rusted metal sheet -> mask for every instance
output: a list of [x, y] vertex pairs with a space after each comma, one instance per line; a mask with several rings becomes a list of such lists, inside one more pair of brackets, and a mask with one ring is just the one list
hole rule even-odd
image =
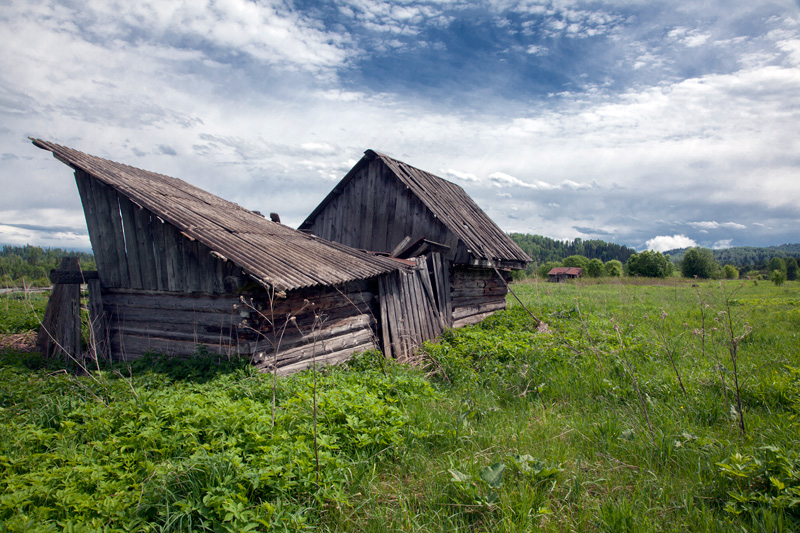
[[[35, 146], [52, 152], [55, 157], [77, 171], [82, 171], [98, 181], [113, 188], [116, 192], [175, 228], [189, 240], [199, 241], [216, 254], [226, 258], [239, 266], [250, 276], [265, 286], [273, 286], [279, 291], [323, 285], [331, 285], [372, 277], [405, 267], [392, 259], [367, 254], [337, 243], [333, 243], [268, 220], [261, 215], [218, 197], [181, 180], [90, 155], [64, 146], [38, 139], [31, 139]], [[121, 234], [124, 220], [120, 219], [118, 229]], [[120, 281], [115, 286], [128, 286]]]

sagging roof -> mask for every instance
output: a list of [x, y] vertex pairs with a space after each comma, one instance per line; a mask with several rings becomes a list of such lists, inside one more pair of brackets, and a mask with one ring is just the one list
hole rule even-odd
[[54, 157], [74, 169], [79, 169], [110, 186], [129, 199], [240, 267], [262, 285], [274, 287], [278, 290], [288, 290], [319, 285], [331, 285], [371, 277], [403, 267], [401, 263], [388, 258], [370, 255], [338, 243], [330, 242], [271, 221], [258, 214], [178, 179], [97, 157], [63, 146], [38, 139], [30, 138], [35, 146], [53, 153]]
[[458, 236], [473, 256], [483, 259], [509, 261], [531, 262], [531, 258], [485, 214], [460, 186], [383, 154], [372, 150], [367, 150], [364, 156], [310, 215], [300, 227], [302, 229], [308, 227], [327, 204], [337, 196], [336, 191], [344, 188], [357, 174], [360, 169], [374, 159], [379, 158], [423, 203], [448, 229]]

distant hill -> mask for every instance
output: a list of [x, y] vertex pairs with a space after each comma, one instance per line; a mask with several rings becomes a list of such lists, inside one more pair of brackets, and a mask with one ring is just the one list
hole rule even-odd
[[[714, 258], [721, 265], [730, 264], [740, 269], [745, 268], [757, 270], [765, 268], [769, 261], [773, 257], [792, 257], [800, 259], [800, 243], [784, 244], [778, 246], [762, 247], [735, 247], [713, 251]], [[677, 262], [681, 260], [687, 248], [677, 249], [666, 252], [673, 261]]]
[[581, 255], [591, 259], [597, 258], [605, 262], [615, 259], [625, 263], [630, 256], [635, 253], [635, 249], [625, 246], [598, 240], [584, 240], [577, 238], [572, 241], [561, 241], [537, 235], [514, 233], [510, 233], [510, 237], [531, 257], [536, 264], [552, 261], [560, 261], [571, 255]]

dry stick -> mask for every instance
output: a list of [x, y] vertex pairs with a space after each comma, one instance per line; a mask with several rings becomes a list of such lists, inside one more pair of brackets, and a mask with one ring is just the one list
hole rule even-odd
[[727, 316], [725, 325], [727, 330], [726, 332], [728, 336], [727, 342], [727, 346], [733, 366], [734, 382], [739, 420], [739, 424], [742, 435], [746, 435], [746, 431], [738, 375], [738, 348], [739, 344], [750, 332], [746, 324], [743, 334], [737, 337], [734, 330], [734, 326], [730, 304], [730, 299], [725, 293], [722, 283], [720, 283], [720, 287], [722, 294]]
[[493, 261], [489, 260], [490, 264], [506, 288], [515, 298], [523, 308], [534, 320], [539, 331], [543, 332], [548, 330], [548, 325], [534, 315], [525, 305], [521, 300], [511, 288], [505, 280], [500, 272], [495, 265]]
[[665, 322], [667, 315], [662, 308], [662, 326], [661, 330], [657, 331], [657, 336], [661, 343], [664, 350], [668, 356], [681, 388], [685, 399], [688, 399], [688, 395], [683, 383], [681, 375], [675, 363], [674, 354], [676, 351], [674, 347], [669, 344], [668, 336], [663, 332], [666, 327]]
[[[704, 360], [706, 356], [706, 306], [700, 293], [699, 287], [697, 287], [696, 292], [700, 306], [701, 324], [700, 334], [701, 336], [701, 353]], [[723, 371], [724, 367], [715, 350], [712, 350], [713, 356], [716, 361], [716, 369], [720, 382], [725, 401], [726, 409], [730, 404], [728, 397], [727, 388], [728, 388]]]
[[[273, 374], [272, 421], [271, 423], [273, 428], [275, 424], [276, 409], [277, 369], [278, 371], [277, 361], [283, 337], [289, 322], [294, 322], [294, 316], [290, 316], [285, 319], [278, 337], [276, 332], [274, 308], [275, 288], [271, 287], [272, 292], [268, 292], [270, 307], [270, 317], [268, 317], [254, 306], [252, 299], [248, 303], [242, 295], [239, 301], [255, 312], [270, 326], [272, 334], [272, 341], [261, 331], [249, 325], [245, 325], [245, 327], [260, 336], [265, 338], [273, 348]], [[308, 304], [307, 300], [298, 312], [302, 311]]]
[[654, 431], [649, 416], [645, 401], [639, 388], [638, 379], [637, 379], [630, 362], [625, 354], [624, 343], [619, 332], [619, 326], [615, 324], [614, 329], [620, 344], [620, 348], [619, 353], [626, 369], [632, 380], [649, 428], [651, 440], [654, 445], [655, 443]]

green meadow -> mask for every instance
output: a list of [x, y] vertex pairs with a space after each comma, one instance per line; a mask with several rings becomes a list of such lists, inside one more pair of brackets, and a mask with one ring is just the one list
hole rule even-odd
[[[311, 370], [281, 380], [253, 372], [246, 362], [216, 359], [199, 347], [197, 357], [185, 362], [155, 355], [132, 365], [66, 371], [35, 355], [7, 349], [0, 354], [0, 529], [12, 531], [681, 531], [797, 531], [800, 527], [800, 283], [623, 280], [554, 284], [526, 281], [511, 286], [525, 306], [509, 295], [509, 308], [478, 325], [449, 332], [402, 366], [369, 352], [340, 367]], [[8, 333], [22, 333], [32, 308], [1, 300], [0, 311]], [[539, 330], [532, 315], [548, 324]]]

